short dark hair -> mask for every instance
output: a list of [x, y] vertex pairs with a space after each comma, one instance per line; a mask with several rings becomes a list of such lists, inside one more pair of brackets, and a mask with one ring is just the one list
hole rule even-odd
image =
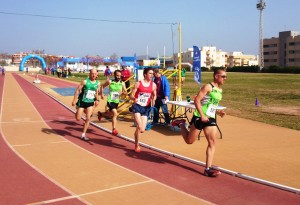
[[114, 75], [115, 77], [118, 72], [121, 73], [121, 71], [119, 70], [115, 70], [114, 73]]
[[149, 67], [151, 68], [145, 68], [143, 72], [143, 75], [146, 75], [151, 69], [153, 72], [153, 68]]
[[220, 72], [221, 71], [225, 71], [225, 69], [223, 68], [218, 68], [214, 69], [214, 71], [213, 76], [214, 74], [214, 76]]

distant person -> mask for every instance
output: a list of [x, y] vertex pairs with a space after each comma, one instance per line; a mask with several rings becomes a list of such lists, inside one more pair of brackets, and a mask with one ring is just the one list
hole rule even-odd
[[5, 76], [5, 69], [3, 65], [1, 69], [2, 76]]
[[55, 68], [53, 67], [52, 66], [51, 71], [52, 76], [56, 75], [55, 74]]
[[26, 67], [26, 73], [28, 73], [29, 69], [30, 68]]
[[109, 79], [112, 74], [111, 69], [110, 70], [109, 66], [106, 66], [106, 68], [104, 72], [104, 75], [107, 79], [108, 81]]
[[212, 166], [213, 159], [216, 147], [216, 136], [218, 131], [216, 121], [216, 114], [220, 115], [222, 118], [225, 114], [224, 110], [217, 110], [217, 107], [222, 98], [222, 91], [221, 87], [224, 83], [227, 78], [226, 72], [221, 69], [216, 69], [213, 74], [213, 82], [207, 84], [202, 87], [195, 98], [194, 101], [196, 109], [191, 120], [190, 125], [190, 130], [188, 131], [185, 125], [185, 121], [184, 119], [172, 121], [172, 126], [179, 126], [181, 129], [181, 133], [185, 142], [188, 144], [193, 144], [198, 137], [200, 130], [204, 129], [203, 130], [208, 143], [206, 151], [206, 164], [204, 172], [204, 175], [210, 177], [215, 177], [219, 175], [221, 171], [215, 170]]
[[[120, 96], [123, 95], [127, 95], [125, 84], [121, 79], [121, 71], [119, 70], [115, 70], [114, 73], [114, 80], [109, 80], [105, 82], [102, 86], [102, 89], [108, 86], [109, 86], [109, 93], [107, 97], [107, 105], [109, 109], [109, 111], [105, 113], [102, 113], [109, 117], [112, 115], [112, 134], [116, 136], [118, 133], [117, 128], [116, 130], [118, 112], [117, 111], [118, 105], [120, 101]], [[98, 115], [98, 116], [102, 117], [102, 114], [99, 110]]]
[[80, 121], [84, 112], [86, 114], [86, 118], [85, 122], [83, 126], [83, 131], [81, 137], [82, 140], [87, 141], [90, 139], [86, 136], [86, 133], [90, 123], [92, 114], [94, 110], [94, 108], [98, 106], [100, 100], [99, 97], [100, 82], [96, 79], [98, 75], [98, 73], [96, 69], [91, 69], [89, 75], [89, 77], [82, 81], [76, 90], [74, 94], [74, 97], [72, 102], [72, 106], [76, 106], [77, 111], [76, 112], [75, 117], [77, 121]]
[[148, 118], [149, 113], [151, 109], [151, 106], [153, 106], [156, 99], [156, 86], [154, 82], [152, 81], [153, 73], [153, 69], [151, 68], [147, 68], [143, 70], [144, 79], [141, 80], [135, 83], [135, 84], [130, 97], [134, 102], [132, 106], [132, 111], [134, 114], [134, 118], [136, 125], [136, 129], [134, 133], [135, 141], [135, 152], [139, 153], [141, 150], [139, 144], [139, 140], [140, 136], [145, 130]]
[[182, 66], [181, 73], [181, 81], [182, 87], [184, 85], [185, 81], [186, 73], [186, 69], [183, 67]]
[[154, 71], [154, 81], [156, 85], [156, 91], [157, 97], [155, 101], [155, 106], [157, 110], [157, 112], [154, 112], [153, 122], [154, 126], [156, 124], [158, 124], [159, 116], [159, 112], [161, 107], [165, 118], [165, 124], [168, 125], [170, 124], [170, 117], [168, 109], [167, 102], [170, 98], [170, 87], [168, 79], [163, 75], [160, 72], [158, 68], [155, 68]]
[[[177, 72], [173, 74], [172, 77], [173, 82], [173, 86], [177, 86]], [[177, 70], [175, 66], [173, 72], [175, 72]]]
[[71, 76], [72, 72], [71, 74], [71, 68], [68, 68], [68, 70], [67, 75], [70, 76]]
[[130, 70], [126, 67], [128, 66], [122, 66], [121, 74], [122, 78], [122, 81], [126, 82], [125, 83], [126, 88], [128, 93], [130, 93], [130, 88], [129, 90], [130, 85], [130, 81], [129, 79], [131, 75]]
[[57, 77], [60, 78], [62, 74], [62, 70], [59, 66], [56, 71], [57, 73]]

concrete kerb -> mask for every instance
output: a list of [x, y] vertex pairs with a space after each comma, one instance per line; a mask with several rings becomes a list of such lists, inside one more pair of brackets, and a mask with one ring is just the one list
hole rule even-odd
[[[290, 192], [300, 195], [300, 189], [298, 189], [291, 187], [272, 182], [254, 177], [250, 176], [230, 170], [225, 169], [220, 167], [213, 167], [216, 169], [222, 172], [232, 176], [262, 184]], [[205, 167], [205, 163], [200, 161], [189, 158], [178, 154], [174, 153], [161, 149], [160, 149], [148, 144], [140, 142], [139, 144], [143, 147], [147, 148], [166, 155], [192, 163], [198, 165]], [[33, 84], [36, 88], [50, 97], [69, 110], [75, 114], [77, 112], [73, 109], [72, 109], [66, 105], [58, 99], [43, 90], [36, 85]], [[89, 123], [93, 126], [98, 128], [108, 133], [112, 134], [112, 131], [106, 128], [100, 126], [93, 122]], [[134, 140], [124, 135], [120, 134], [116, 136], [127, 141], [134, 143]], [[82, 117], [83, 120], [85, 120], [85, 117]]]

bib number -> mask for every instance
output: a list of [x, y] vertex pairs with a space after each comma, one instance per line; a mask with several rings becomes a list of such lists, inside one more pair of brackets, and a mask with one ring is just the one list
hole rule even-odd
[[119, 93], [117, 92], [111, 92], [111, 100], [118, 100], [119, 98]]
[[95, 97], [95, 91], [89, 90], [88, 90], [85, 97], [86, 99], [93, 100]]
[[141, 105], [142, 106], [146, 106], [149, 98], [150, 98], [151, 94], [149, 93], [139, 93], [137, 104]]
[[215, 118], [217, 107], [216, 105], [210, 104], [208, 107], [207, 112], [206, 110], [206, 115], [212, 118]]

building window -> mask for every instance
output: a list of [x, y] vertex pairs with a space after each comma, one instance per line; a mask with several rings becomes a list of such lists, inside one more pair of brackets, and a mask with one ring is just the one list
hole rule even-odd
[[264, 62], [277, 62], [277, 59], [264, 59]]
[[267, 44], [269, 45], [265, 45], [262, 47], [267, 48], [277, 47], [277, 44]]
[[272, 51], [268, 52], [264, 52], [264, 55], [276, 55], [277, 53], [277, 51]]
[[300, 58], [295, 58], [295, 62], [300, 62]]

